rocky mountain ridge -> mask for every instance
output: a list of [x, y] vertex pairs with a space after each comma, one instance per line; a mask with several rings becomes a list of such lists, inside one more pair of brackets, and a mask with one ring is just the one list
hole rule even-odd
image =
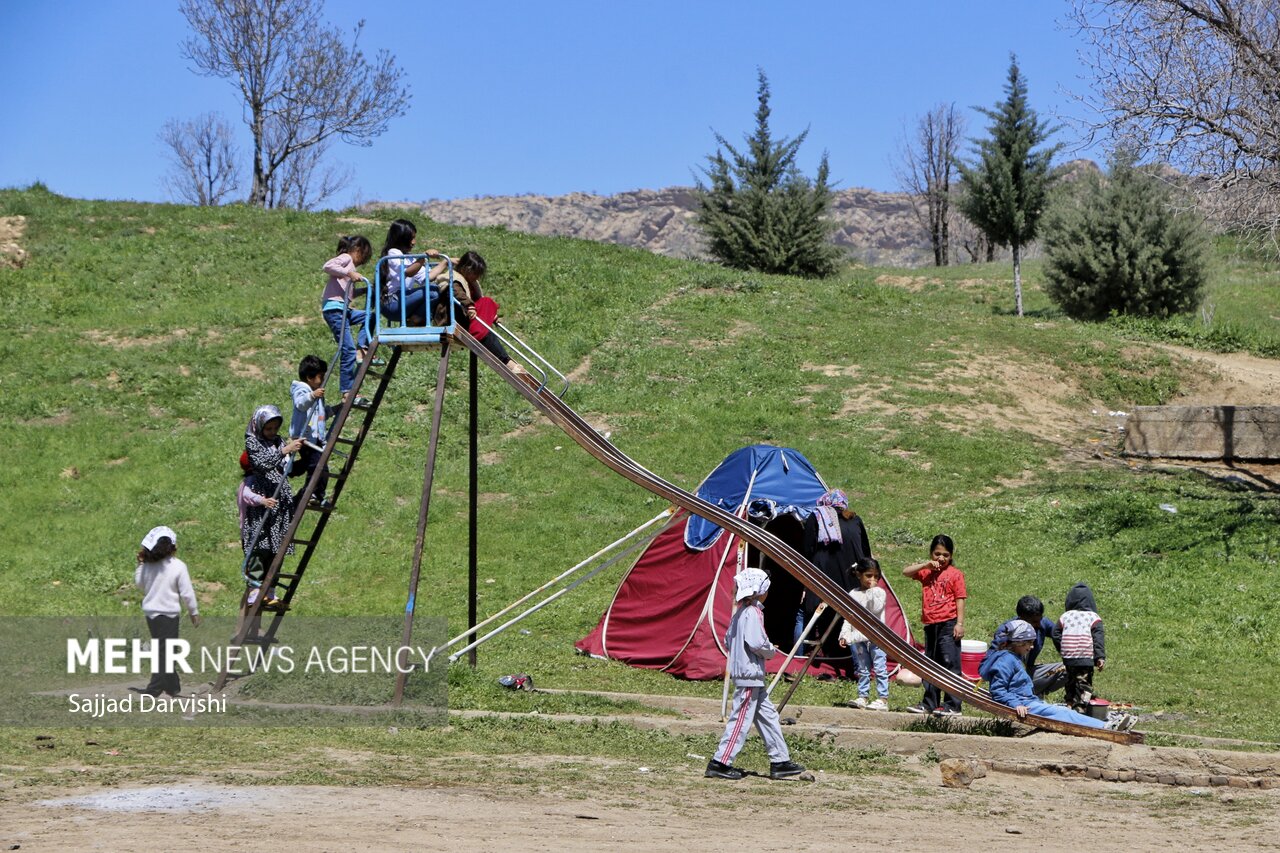
[[[498, 226], [521, 232], [549, 236], [564, 236], [631, 246], [678, 258], [706, 258], [705, 243], [693, 220], [698, 205], [691, 187], [674, 187], [658, 190], [639, 189], [607, 196], [578, 192], [558, 196], [526, 195], [428, 201], [420, 204], [372, 202], [366, 208], [407, 208], [438, 222], [477, 227]], [[862, 189], [836, 190], [831, 214], [838, 224], [834, 242], [849, 249], [852, 255], [866, 263], [910, 265], [923, 261], [929, 253], [927, 237], [916, 221], [907, 195]]]
[[[644, 248], [654, 252], [680, 258], [706, 258], [705, 243], [693, 220], [698, 205], [692, 187], [672, 187], [658, 190], [639, 189], [606, 196], [580, 192], [557, 196], [531, 195], [495, 196], [407, 203], [370, 202], [367, 208], [403, 207], [442, 223], [481, 227], [498, 226], [521, 232], [549, 236], [565, 236]], [[838, 225], [833, 240], [859, 262], [877, 265], [910, 266], [933, 263], [927, 234], [916, 218], [908, 194], [853, 188], [834, 191], [831, 215]], [[1097, 166], [1088, 160], [1076, 160], [1062, 167], [1069, 176]], [[964, 253], [957, 242], [954, 247], [958, 259]]]

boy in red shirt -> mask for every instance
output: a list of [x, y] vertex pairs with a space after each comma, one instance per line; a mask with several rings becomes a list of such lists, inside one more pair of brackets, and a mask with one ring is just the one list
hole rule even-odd
[[[930, 560], [904, 568], [903, 574], [922, 584], [922, 620], [925, 632], [925, 654], [932, 660], [961, 675], [960, 643], [964, 633], [964, 610], [967, 594], [963, 573], [951, 563], [954, 545], [950, 537], [938, 534], [930, 544]], [[907, 709], [910, 713], [955, 716], [961, 713], [961, 700], [948, 692], [943, 703], [939, 703], [939, 689], [926, 681], [922, 703]]]

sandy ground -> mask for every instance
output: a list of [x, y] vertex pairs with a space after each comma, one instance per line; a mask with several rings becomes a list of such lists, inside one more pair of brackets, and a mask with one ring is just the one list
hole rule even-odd
[[[661, 851], [742, 847], [761, 850], [855, 849], [1050, 850], [1080, 849], [1073, 840], [1097, 849], [1208, 851], [1274, 850], [1280, 829], [1280, 790], [1203, 789], [992, 773], [966, 789], [942, 788], [937, 766], [917, 766], [898, 776], [842, 777], [819, 773], [817, 782], [774, 782], [754, 776], [737, 783], [702, 779], [699, 765], [645, 769], [618, 762], [566, 762], [548, 784], [537, 783], [538, 765], [515, 762], [484, 786], [452, 787], [444, 778], [424, 782], [435, 787], [234, 786], [190, 779], [165, 785], [108, 787], [40, 793], [9, 790], [0, 802], [0, 849], [165, 851], [209, 845], [229, 851], [286, 845], [291, 852], [381, 850], [480, 851], [496, 850], [581, 851], [622, 848]], [[566, 766], [582, 777], [572, 781], [563, 775]]]

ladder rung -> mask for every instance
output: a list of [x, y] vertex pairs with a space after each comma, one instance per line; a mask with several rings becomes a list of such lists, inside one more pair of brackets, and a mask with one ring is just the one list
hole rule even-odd
[[300, 577], [300, 573], [281, 573], [276, 576], [278, 580], [284, 579], [285, 580], [293, 580]]
[[366, 378], [371, 377], [378, 379], [382, 379], [384, 375], [383, 373], [376, 371], [371, 369], [366, 372]]
[[354, 445], [358, 442], [354, 439], [345, 438], [340, 436], [334, 439], [335, 443], [341, 443], [349, 445]]
[[291, 540], [292, 544], [301, 546], [306, 547], [310, 546], [314, 540], [310, 540], [302, 539], [296, 537]]

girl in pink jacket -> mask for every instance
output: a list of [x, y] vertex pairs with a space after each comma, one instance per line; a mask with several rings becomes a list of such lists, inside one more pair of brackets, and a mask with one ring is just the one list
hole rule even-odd
[[[329, 277], [322, 295], [322, 314], [340, 349], [340, 388], [344, 402], [349, 398], [354, 382], [356, 363], [356, 346], [351, 327], [361, 325], [364, 319], [362, 313], [358, 314], [351, 309], [352, 299], [367, 292], [368, 280], [356, 270], [372, 257], [372, 246], [366, 237], [358, 235], [340, 237], [337, 256], [324, 263], [323, 270]], [[364, 282], [365, 287], [354, 287], [356, 280]]]

